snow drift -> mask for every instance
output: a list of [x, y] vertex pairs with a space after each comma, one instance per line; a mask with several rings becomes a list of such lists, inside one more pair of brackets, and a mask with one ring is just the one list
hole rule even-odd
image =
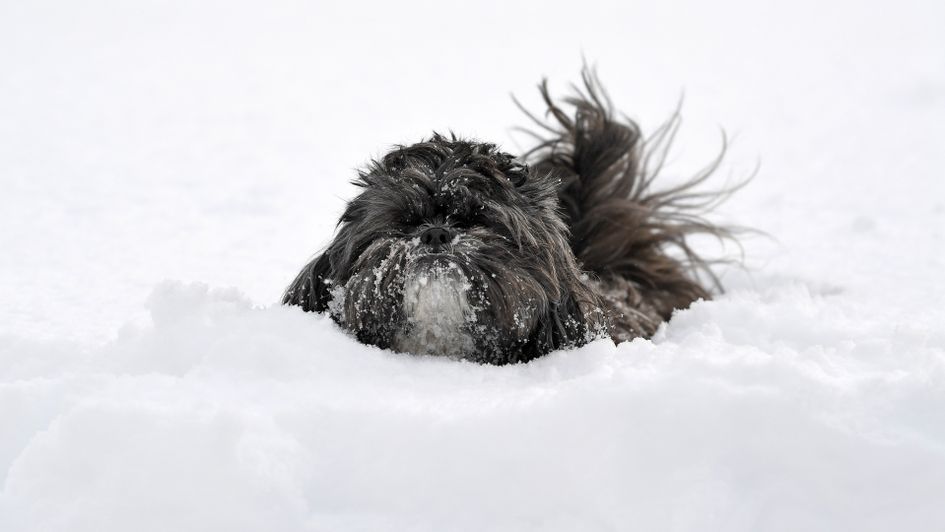
[[517, 366], [497, 367], [391, 353], [357, 344], [327, 319], [284, 307], [256, 308], [234, 291], [168, 282], [155, 290], [147, 303], [154, 325], [124, 329], [114, 343], [81, 359], [55, 356], [56, 346], [8, 345], [0, 382], [4, 443], [0, 450], [0, 470], [6, 473], [0, 508], [0, 530], [617, 530], [922, 530], [945, 520], [940, 494], [945, 492], [945, 429], [939, 409], [945, 402], [945, 336], [900, 322], [864, 336], [863, 315], [839, 320], [831, 297], [792, 283], [759, 293], [738, 293], [685, 310], [652, 341], [638, 340], [615, 347], [607, 340]]
[[[945, 530], [945, 153], [945, 4], [923, 0], [762, 3], [745, 0], [620, 2], [542, 3], [485, 1], [457, 10], [407, 0], [373, 5], [284, 1], [0, 1], [0, 531], [501, 531], [875, 531]], [[691, 175], [718, 153], [717, 123], [735, 137], [718, 177], [744, 178], [761, 158], [759, 176], [720, 210], [725, 219], [772, 235], [743, 241], [750, 274], [722, 270], [726, 294], [678, 313], [653, 339], [614, 346], [605, 340], [516, 366], [494, 367], [380, 351], [355, 343], [327, 319], [273, 304], [307, 258], [327, 242], [346, 198], [354, 166], [396, 144], [448, 129], [518, 149], [506, 127], [523, 122], [507, 93], [538, 109], [532, 86], [545, 74], [560, 93], [579, 71], [581, 50], [598, 69], [616, 105], [652, 133], [686, 90], [685, 123], [665, 170], [666, 185]]]

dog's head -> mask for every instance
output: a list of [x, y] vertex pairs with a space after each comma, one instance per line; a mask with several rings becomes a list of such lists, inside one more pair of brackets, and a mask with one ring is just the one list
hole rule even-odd
[[427, 141], [395, 149], [362, 171], [355, 183], [364, 190], [347, 205], [335, 237], [324, 252], [305, 267], [286, 292], [285, 301], [311, 311], [329, 311], [336, 321], [363, 342], [404, 352], [454, 356], [485, 362], [502, 363], [528, 360], [557, 348], [581, 344], [600, 333], [603, 323], [598, 297], [582, 281], [583, 275], [568, 244], [567, 227], [558, 210], [557, 178], [532, 172], [523, 163], [492, 145], [435, 135]]

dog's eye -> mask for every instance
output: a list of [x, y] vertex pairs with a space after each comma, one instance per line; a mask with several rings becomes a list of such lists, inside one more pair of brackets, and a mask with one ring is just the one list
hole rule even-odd
[[513, 161], [510, 166], [505, 172], [506, 175], [513, 185], [513, 186], [518, 187], [526, 182], [528, 173], [528, 168], [527, 164], [516, 161]]
[[420, 225], [421, 221], [420, 217], [413, 214], [406, 214], [399, 220], [402, 225], [409, 226], [413, 226]]
[[518, 187], [525, 183], [527, 179], [529, 169], [526, 163], [510, 154], [506, 153], [496, 153], [498, 167], [504, 176], [510, 181], [513, 186]]
[[488, 226], [488, 219], [482, 215], [472, 214], [467, 216], [452, 218], [448, 220], [453, 227], [460, 229], [468, 229], [476, 227], [484, 227]]

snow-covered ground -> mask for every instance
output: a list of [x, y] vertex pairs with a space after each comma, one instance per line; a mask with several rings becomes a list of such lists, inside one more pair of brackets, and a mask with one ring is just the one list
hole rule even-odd
[[[339, 7], [322, 2], [34, 1], [0, 4], [0, 531], [251, 530], [680, 530], [945, 530], [945, 59], [945, 8], [933, 2], [591, 2], [551, 4], [400, 2]], [[721, 125], [736, 138], [718, 180], [742, 178], [761, 162], [757, 179], [722, 208], [721, 218], [769, 233], [744, 240], [748, 269], [723, 271], [727, 294], [679, 313], [654, 339], [614, 347], [605, 340], [518, 366], [493, 367], [389, 353], [356, 344], [326, 319], [275, 304], [288, 281], [331, 234], [356, 166], [395, 143], [415, 141], [435, 128], [498, 141], [513, 152], [528, 141], [508, 129], [523, 122], [508, 93], [536, 107], [535, 83], [546, 74], [561, 92], [577, 77], [582, 55], [595, 63], [616, 104], [652, 131], [685, 93], [684, 124], [665, 182], [687, 176], [715, 155]]]

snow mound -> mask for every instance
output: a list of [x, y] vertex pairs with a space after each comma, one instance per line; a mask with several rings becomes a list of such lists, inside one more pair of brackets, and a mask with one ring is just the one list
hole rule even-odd
[[[96, 1], [33, 0], [0, 6], [0, 532], [255, 531], [834, 531], [945, 530], [945, 154], [945, 1], [601, 2], [490, 3], [453, 9], [424, 2]], [[747, 176], [760, 158], [758, 178], [718, 211], [719, 219], [773, 236], [742, 241], [752, 277], [720, 270], [727, 294], [679, 313], [654, 339], [613, 346], [604, 340], [517, 366], [497, 367], [386, 352], [357, 344], [326, 318], [272, 305], [311, 254], [325, 246], [354, 187], [347, 184], [359, 162], [440, 130], [492, 141], [517, 154], [532, 142], [506, 128], [529, 123], [508, 98], [509, 90], [529, 109], [543, 108], [533, 84], [546, 75], [555, 94], [565, 95], [583, 56], [596, 65], [615, 105], [652, 135], [686, 92], [685, 119], [658, 185], [670, 186], [696, 173], [718, 154], [717, 123], [735, 137], [712, 186]], [[434, 290], [417, 300], [429, 312], [460, 306], [449, 291]], [[157, 283], [168, 278], [240, 287], [238, 292], [191, 284]]]
[[842, 294], [813, 290], [799, 282], [781, 282], [762, 292], [736, 292], [682, 312], [651, 341], [639, 340], [616, 347], [604, 340], [521, 365], [498, 367], [387, 352], [355, 343], [326, 318], [285, 307], [256, 308], [238, 292], [167, 281], [155, 289], [148, 302], [152, 325], [126, 328], [106, 347], [77, 355], [67, 346], [0, 340], [0, 479], [0, 530], [281, 530], [921, 530], [945, 521], [945, 420], [945, 334], [911, 320], [867, 319]]

